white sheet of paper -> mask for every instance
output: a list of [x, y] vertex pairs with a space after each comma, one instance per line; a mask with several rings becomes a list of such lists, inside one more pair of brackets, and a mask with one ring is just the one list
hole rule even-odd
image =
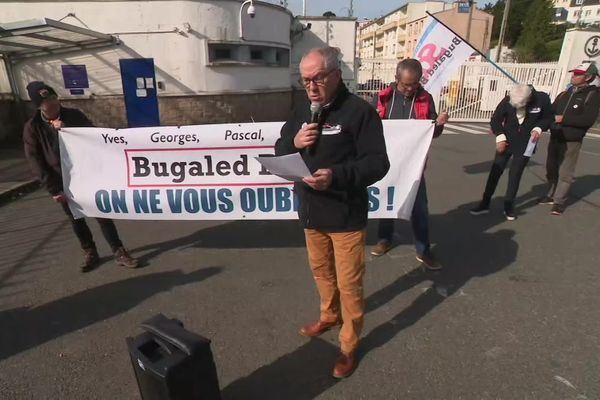
[[287, 155], [275, 157], [254, 157], [259, 162], [271, 173], [287, 180], [292, 181], [302, 181], [302, 178], [311, 176], [310, 172], [299, 152]]
[[533, 142], [533, 136], [532, 136], [529, 141], [526, 149], [524, 153], [524, 156], [528, 157], [532, 157], [533, 154], [537, 143]]

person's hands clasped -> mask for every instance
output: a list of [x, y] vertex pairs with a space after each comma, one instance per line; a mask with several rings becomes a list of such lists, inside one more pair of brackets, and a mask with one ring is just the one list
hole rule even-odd
[[298, 132], [294, 138], [294, 145], [297, 149], [301, 150], [310, 146], [314, 144], [318, 137], [319, 133], [318, 124], [316, 123], [311, 123], [303, 126]]
[[309, 177], [303, 178], [303, 180], [307, 185], [316, 190], [322, 191], [326, 190], [331, 186], [332, 182], [333, 175], [331, 169], [318, 169], [313, 175]]

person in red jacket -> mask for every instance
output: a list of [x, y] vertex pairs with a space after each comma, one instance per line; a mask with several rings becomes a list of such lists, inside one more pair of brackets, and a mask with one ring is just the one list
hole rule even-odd
[[[436, 125], [433, 137], [439, 137], [442, 133], [444, 124], [448, 122], [448, 115], [445, 111], [438, 116], [436, 112], [432, 96], [419, 83], [423, 73], [422, 67], [419, 61], [414, 59], [405, 59], [398, 63], [396, 73], [396, 81], [389, 87], [380, 92], [374, 100], [377, 105], [378, 113], [382, 119], [418, 119], [435, 121]], [[416, 259], [430, 270], [438, 270], [442, 268], [441, 264], [437, 261], [430, 249], [428, 203], [425, 179], [424, 174], [421, 179], [411, 216], [411, 222], [416, 250]], [[390, 250], [394, 228], [394, 219], [383, 219], [379, 221], [378, 233], [379, 239], [378, 243], [371, 251], [372, 256], [381, 256]]]
[[[90, 230], [84, 218], [75, 219], [68, 205], [68, 200], [63, 191], [63, 184], [59, 148], [58, 130], [63, 127], [89, 127], [94, 125], [80, 110], [62, 107], [54, 89], [40, 81], [35, 81], [28, 84], [27, 91], [34, 105], [38, 108], [35, 114], [25, 125], [23, 135], [25, 155], [34, 174], [50, 194], [55, 202], [59, 203], [70, 220], [74, 231], [84, 251], [84, 260], [81, 268], [81, 272], [88, 272], [99, 264], [99, 256]], [[111, 247], [117, 264], [130, 268], [137, 268], [138, 260], [131, 257], [123, 246], [113, 221], [109, 219], [97, 218], [103, 235]]]

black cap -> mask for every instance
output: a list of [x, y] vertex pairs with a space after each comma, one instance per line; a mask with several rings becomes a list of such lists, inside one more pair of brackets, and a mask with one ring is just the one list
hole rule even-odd
[[44, 100], [57, 95], [54, 89], [47, 85], [43, 82], [39, 81], [32, 81], [27, 86], [27, 90], [30, 98], [36, 107], [40, 106]]

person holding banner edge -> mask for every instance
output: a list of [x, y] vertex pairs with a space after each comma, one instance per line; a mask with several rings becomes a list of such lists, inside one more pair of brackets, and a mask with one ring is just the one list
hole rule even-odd
[[[406, 59], [399, 62], [396, 69], [396, 80], [387, 88], [381, 91], [373, 100], [373, 105], [377, 107], [378, 113], [382, 119], [413, 119], [432, 120], [436, 125], [434, 132], [434, 139], [442, 134], [444, 125], [449, 121], [448, 113], [442, 112], [438, 117], [432, 97], [420, 84], [423, 73], [422, 63], [415, 59]], [[430, 248], [428, 204], [425, 177], [422, 175], [412, 212], [411, 221], [416, 250], [416, 259], [430, 270], [438, 270], [442, 268], [441, 264], [436, 260]], [[394, 230], [394, 219], [381, 219], [378, 224], [378, 242], [371, 252], [372, 256], [382, 256], [392, 248], [392, 238]]]
[[[281, 130], [281, 135], [275, 146], [276, 155], [300, 153], [313, 175], [295, 183], [294, 189], [300, 199], [299, 218], [304, 229], [309, 262], [320, 297], [320, 320], [300, 328], [300, 334], [307, 337], [316, 337], [337, 325], [341, 325], [339, 337], [341, 352], [334, 365], [333, 374], [334, 378], [345, 378], [353, 372], [357, 365], [356, 352], [363, 323], [364, 313], [363, 277], [365, 270], [365, 244], [368, 209], [367, 187], [383, 178], [389, 169], [381, 119], [368, 103], [348, 91], [342, 80], [338, 48], [327, 47], [310, 50], [300, 62], [300, 82], [305, 88], [309, 102], [320, 107], [310, 107], [308, 103], [297, 105]], [[311, 124], [311, 111], [317, 114]]]
[[[25, 125], [23, 135], [25, 156], [33, 173], [47, 190], [55, 202], [59, 203], [70, 220], [74, 231], [84, 251], [84, 260], [80, 268], [82, 272], [87, 272], [98, 266], [100, 259], [91, 232], [84, 218], [75, 219], [68, 205], [68, 200], [63, 191], [63, 186], [58, 135], [61, 127], [92, 127], [92, 123], [80, 110], [62, 107], [54, 89], [40, 81], [33, 81], [27, 85], [27, 91], [32, 102], [37, 108], [35, 114]], [[113, 251], [116, 263], [121, 266], [135, 269], [139, 263], [137, 259], [131, 257], [121, 242], [114, 222], [109, 219], [97, 218], [103, 235]]]
[[508, 184], [504, 201], [504, 215], [509, 222], [517, 219], [514, 207], [514, 203], [522, 175], [530, 157], [526, 152], [530, 140], [536, 144], [542, 132], [548, 130], [554, 118], [549, 97], [546, 93], [537, 91], [530, 85], [520, 84], [513, 87], [508, 94], [498, 105], [492, 116], [490, 124], [492, 133], [496, 136], [496, 150], [494, 160], [486, 184], [482, 199], [476, 207], [469, 211], [473, 215], [489, 214], [490, 203], [500, 178], [511, 157], [513, 158], [510, 168]]

